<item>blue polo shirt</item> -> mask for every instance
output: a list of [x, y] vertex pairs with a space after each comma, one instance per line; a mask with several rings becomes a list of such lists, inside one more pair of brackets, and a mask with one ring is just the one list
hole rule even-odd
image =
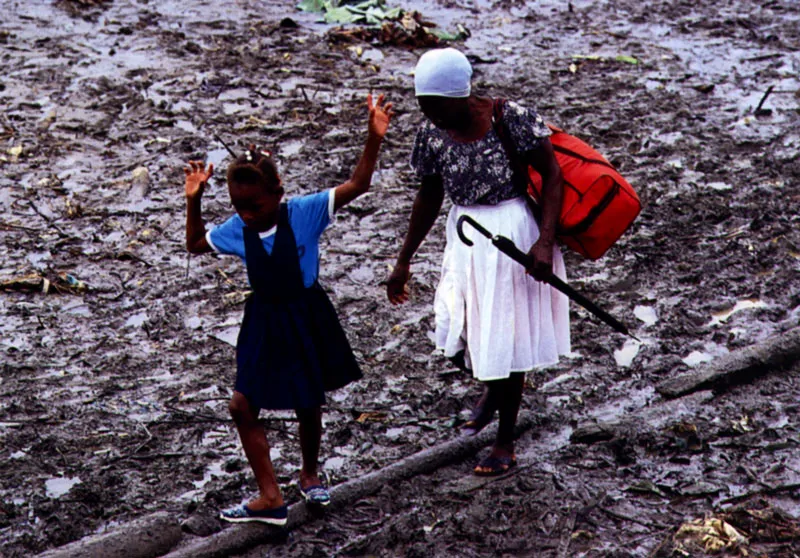
[[[289, 224], [295, 236], [304, 286], [311, 287], [317, 279], [319, 268], [319, 237], [332, 220], [334, 208], [334, 188], [317, 194], [294, 197], [287, 202]], [[243, 229], [245, 225], [239, 214], [235, 214], [222, 224], [205, 233], [207, 242], [215, 251], [221, 254], [239, 256], [246, 266], [246, 262]], [[267, 231], [258, 233], [268, 254], [272, 252], [277, 225]]]

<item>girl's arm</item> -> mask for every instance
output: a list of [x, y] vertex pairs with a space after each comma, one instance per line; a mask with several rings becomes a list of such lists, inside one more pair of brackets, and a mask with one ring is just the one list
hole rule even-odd
[[392, 103], [384, 104], [384, 95], [382, 94], [378, 97], [377, 102], [373, 105], [372, 95], [370, 93], [367, 97], [367, 106], [369, 111], [368, 138], [362, 154], [350, 180], [337, 187], [334, 193], [334, 209], [337, 210], [346, 205], [361, 195], [368, 191], [382, 141], [388, 129], [392, 115]]
[[186, 176], [185, 189], [187, 208], [186, 231], [186, 245], [188, 252], [198, 254], [212, 251], [205, 237], [205, 224], [202, 217], [201, 200], [204, 189], [213, 172], [213, 164], [209, 164], [206, 170], [202, 161], [190, 161], [188, 165], [184, 170]]
[[552, 275], [553, 250], [563, 198], [563, 177], [561, 169], [556, 159], [552, 145], [549, 139], [544, 139], [537, 148], [525, 154], [525, 160], [540, 174], [542, 181], [541, 220], [539, 224], [540, 234], [539, 238], [529, 251], [532, 261], [528, 271], [532, 275], [538, 279]]
[[408, 295], [405, 287], [410, 275], [410, 260], [430, 230], [440, 210], [444, 196], [444, 189], [441, 177], [437, 175], [423, 177], [422, 184], [413, 204], [409, 227], [401, 250], [394, 268], [387, 282], [387, 295], [392, 304], [400, 304], [408, 301]]

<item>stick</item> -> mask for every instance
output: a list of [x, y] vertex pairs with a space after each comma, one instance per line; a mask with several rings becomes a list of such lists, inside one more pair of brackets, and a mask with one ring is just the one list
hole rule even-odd
[[756, 108], [754, 112], [754, 114], [758, 114], [761, 110], [762, 106], [766, 100], [769, 95], [770, 95], [774, 88], [774, 85], [770, 85], [762, 97]]
[[788, 367], [800, 359], [800, 326], [784, 332], [780, 332], [760, 343], [726, 354], [691, 372], [665, 380], [656, 386], [656, 390], [666, 398], [675, 398], [699, 390], [742, 382], [749, 382], [761, 375]]
[[182, 531], [174, 513], [158, 512], [141, 518], [102, 535], [91, 536], [41, 554], [38, 558], [90, 558], [120, 556], [128, 558], [150, 558], [164, 554], [180, 540]]
[[236, 160], [237, 156], [233, 150], [216, 134], [214, 134], [214, 138], [220, 143], [222, 144], [224, 148], [228, 151], [231, 156]]
[[790, 483], [792, 484], [787, 484], [769, 488], [763, 488], [730, 498], [721, 501], [720, 504], [734, 504], [748, 499], [754, 496], [767, 495], [773, 495], [785, 492], [789, 492], [797, 490], [800, 490], [800, 483]]
[[[496, 426], [487, 428], [476, 436], [458, 438], [419, 452], [384, 468], [361, 476], [331, 489], [332, 502], [329, 508], [333, 510], [351, 505], [361, 499], [377, 492], [387, 485], [396, 483], [415, 476], [429, 473], [447, 464], [459, 461], [474, 454], [494, 441], [496, 434]], [[166, 558], [205, 558], [229, 556], [275, 539], [282, 531], [254, 525], [237, 525], [226, 529], [219, 533], [184, 546], [168, 554]], [[290, 506], [286, 530], [292, 530], [314, 519], [304, 502]], [[536, 424], [535, 415], [531, 413], [525, 413], [520, 416], [516, 430], [518, 434], [531, 428]]]

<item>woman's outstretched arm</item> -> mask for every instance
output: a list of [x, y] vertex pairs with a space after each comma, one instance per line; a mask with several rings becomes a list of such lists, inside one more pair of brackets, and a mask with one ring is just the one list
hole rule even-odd
[[444, 198], [444, 190], [442, 180], [439, 175], [432, 175], [423, 178], [421, 187], [417, 194], [412, 209], [408, 231], [394, 268], [387, 282], [387, 294], [390, 301], [394, 304], [400, 304], [408, 301], [408, 295], [405, 287], [410, 275], [410, 260], [430, 230], [438, 215]]

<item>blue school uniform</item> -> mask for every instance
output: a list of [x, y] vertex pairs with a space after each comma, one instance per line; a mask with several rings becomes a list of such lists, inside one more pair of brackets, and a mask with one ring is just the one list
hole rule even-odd
[[280, 206], [279, 219], [274, 232], [260, 233], [248, 228], [237, 215], [207, 234], [208, 243], [220, 253], [238, 255], [245, 262], [252, 291], [245, 305], [244, 316], [237, 343], [237, 375], [235, 389], [244, 395], [253, 406], [266, 409], [303, 409], [316, 407], [325, 403], [325, 392], [339, 388], [362, 377], [361, 372], [330, 300], [318, 282], [318, 238], [329, 222], [332, 211], [333, 191], [295, 198]]

